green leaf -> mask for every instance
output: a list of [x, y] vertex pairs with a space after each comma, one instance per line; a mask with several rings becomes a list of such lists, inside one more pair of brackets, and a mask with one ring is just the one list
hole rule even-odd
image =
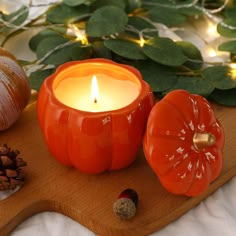
[[[65, 63], [65, 62], [73, 60], [75, 51], [74, 52], [76, 45], [80, 46], [80, 43], [69, 45], [65, 44], [69, 41], [68, 40], [62, 37], [58, 36], [52, 36], [48, 38], [44, 38], [39, 44], [36, 50], [36, 54], [38, 58], [42, 58], [47, 54], [50, 52], [53, 52], [45, 58], [42, 62], [42, 63], [55, 65], [59, 65]], [[60, 47], [61, 45], [61, 48], [55, 49], [59, 46]], [[79, 59], [83, 59], [82, 55]]]
[[76, 45], [72, 45], [65, 49], [69, 51], [71, 55], [70, 54], [71, 59], [70, 57], [69, 61], [72, 60], [82, 60], [91, 58], [92, 50], [93, 49], [89, 46], [83, 47], [85, 46]]
[[53, 73], [55, 69], [46, 69], [44, 70], [39, 70], [31, 73], [29, 77], [29, 80], [31, 88], [37, 90], [38, 92], [43, 82], [47, 77]]
[[57, 46], [65, 44], [68, 40], [60, 36], [50, 36], [52, 37], [45, 38], [42, 40], [41, 40], [36, 49], [36, 54], [38, 58], [42, 58], [43, 57], [50, 51], [56, 48]]
[[42, 39], [46, 38], [53, 36], [57, 36], [60, 35], [61, 32], [62, 34], [66, 33], [66, 28], [58, 27], [56, 27], [52, 29], [45, 29], [41, 31], [30, 39], [29, 44], [30, 49], [33, 51], [35, 51], [37, 47], [41, 40], [44, 40]]
[[224, 26], [224, 24], [230, 25], [231, 26], [236, 27], [236, 19], [234, 18], [228, 18], [223, 21], [223, 23], [219, 23], [217, 26], [217, 31], [223, 36], [231, 38], [235, 38], [236, 36], [236, 31], [235, 29], [231, 29], [227, 27]]
[[217, 103], [221, 104], [225, 106], [236, 106], [236, 88], [232, 88], [234, 89], [224, 90], [215, 89], [211, 95], [210, 94], [210, 98], [217, 102]]
[[121, 8], [113, 6], [104, 6], [104, 7], [97, 9], [87, 22], [86, 29], [87, 34], [92, 37], [98, 37], [105, 36], [117, 33], [123, 32], [128, 21], [128, 17], [126, 13]]
[[142, 61], [138, 62], [137, 62], [135, 66], [139, 69], [144, 79], [151, 87], [153, 92], [161, 92], [169, 89], [173, 87], [177, 81], [176, 73], [175, 72], [173, 68], [165, 66], [150, 60]]
[[164, 24], [168, 26], [174, 26], [179, 25], [185, 22], [186, 20], [186, 16], [185, 16], [177, 9], [158, 6], [159, 7], [153, 7], [150, 11], [149, 9], [148, 15], [151, 20], [155, 22]]
[[47, 13], [47, 17], [46, 20], [52, 23], [65, 24], [66, 24], [70, 22], [74, 22], [79, 21], [77, 20], [81, 18], [80, 17], [88, 13], [90, 8], [84, 5], [80, 5], [76, 7], [71, 7], [64, 4], [59, 4], [54, 7]]
[[214, 88], [211, 82], [205, 79], [197, 77], [190, 77], [180, 76], [179, 78], [178, 76], [177, 82], [172, 88], [171, 90], [182, 89], [186, 90], [193, 94], [198, 94], [206, 97], [211, 94], [214, 89]]
[[228, 19], [232, 18], [236, 18], [236, 7], [228, 7], [224, 9], [223, 14], [225, 18], [230, 18]]
[[229, 68], [225, 66], [215, 66], [213, 67], [209, 67], [204, 70], [203, 73], [204, 78], [212, 83], [215, 88], [226, 90], [224, 89], [230, 89], [235, 87], [236, 85], [236, 81], [231, 77]]
[[[180, 7], [179, 12], [186, 16], [189, 16], [202, 15], [202, 11], [194, 6], [190, 7], [181, 8]], [[192, 0], [191, 1], [192, 3]]]
[[168, 38], [162, 38], [156, 37], [145, 41], [145, 43], [143, 49], [144, 54], [148, 57], [156, 62], [166, 65], [173, 66], [177, 66], [181, 65], [187, 61], [187, 58], [183, 53], [182, 49], [171, 40]]
[[91, 47], [89, 46], [86, 47], [81, 45], [81, 43], [79, 42], [67, 45], [68, 41], [68, 40], [62, 37], [58, 36], [50, 36], [52, 37], [45, 38], [40, 42], [36, 50], [36, 54], [38, 58], [42, 58], [50, 52], [52, 52], [50, 55], [46, 56], [46, 57], [42, 62], [42, 63], [54, 65], [59, 65], [69, 61], [76, 60], [86, 59], [91, 57], [92, 51]]
[[112, 58], [112, 54], [110, 50], [103, 45], [105, 44], [101, 41], [95, 41], [92, 45], [93, 49], [94, 57], [101, 58], [113, 59]]
[[228, 51], [232, 53], [236, 53], [236, 40], [232, 41], [230, 41], [223, 43], [220, 45], [219, 44], [218, 50], [223, 51]]
[[3, 20], [7, 22], [10, 22], [12, 26], [4, 27], [0, 27], [0, 32], [6, 32], [6, 31], [11, 29], [15, 26], [19, 26], [20, 25], [27, 19], [29, 12], [27, 7], [26, 6], [22, 6], [16, 11], [10, 14], [4, 14], [4, 13], [0, 11], [0, 15]]
[[182, 48], [184, 55], [188, 57], [188, 58], [196, 61], [197, 62], [190, 61], [188, 61], [184, 64], [188, 67], [192, 69], [196, 70], [201, 68], [203, 64], [203, 59], [200, 51], [196, 46], [189, 42], [181, 41], [176, 42], [176, 44]]
[[160, 0], [150, 0], [146, 1], [143, 1], [143, 7], [147, 8], [150, 9], [148, 8], [153, 8], [154, 6], [157, 7], [170, 8], [174, 8], [179, 7], [179, 9], [182, 9], [183, 7], [183, 5], [190, 4], [194, 1], [190, 0], [176, 0], [178, 1], [170, 0], [166, 1]]
[[126, 6], [125, 1], [126, 0], [118, 0], [120, 1], [114, 0], [97, 0], [91, 4], [91, 8], [92, 10], [96, 10], [102, 7], [107, 6], [109, 5], [118, 7], [124, 10]]
[[[139, 31], [143, 31], [143, 36], [147, 36], [154, 37], [158, 36], [158, 32], [155, 26], [148, 21], [143, 18], [134, 16], [130, 17], [129, 16], [128, 26], [131, 26]], [[149, 31], [154, 31], [152, 32], [147, 32]], [[138, 37], [138, 33], [135, 33], [137, 35]], [[131, 31], [126, 30], [129, 32]], [[145, 31], [146, 29], [146, 33]], [[133, 33], [135, 32], [131, 32]]]
[[115, 53], [121, 56], [129, 59], [140, 60], [147, 59], [147, 58], [143, 53], [141, 48], [138, 43], [136, 43], [124, 40], [118, 39], [110, 39], [104, 41], [104, 45], [109, 49]]
[[130, 13], [141, 7], [142, 3], [142, 1], [140, 0], [126, 0], [126, 12]]
[[82, 4], [86, 2], [88, 0], [63, 0], [63, 3], [67, 5], [72, 7], [81, 5]]

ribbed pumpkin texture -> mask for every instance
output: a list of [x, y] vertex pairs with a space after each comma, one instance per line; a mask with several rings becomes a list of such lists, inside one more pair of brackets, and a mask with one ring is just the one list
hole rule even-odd
[[30, 96], [30, 88], [28, 79], [23, 69], [20, 65], [15, 57], [4, 49], [0, 48], [0, 131], [4, 130], [10, 127], [19, 117], [22, 111], [27, 104], [29, 100]]
[[[117, 170], [129, 166], [136, 158], [142, 139], [148, 115], [154, 104], [153, 94], [150, 87], [146, 82], [142, 80], [141, 75], [135, 68], [125, 65], [118, 64], [112, 61], [102, 58], [79, 61], [69, 62], [60, 66], [57, 71], [46, 79], [41, 87], [38, 97], [37, 106], [37, 111], [39, 123], [47, 145], [54, 158], [65, 165], [73, 166], [84, 173], [93, 174], [101, 173], [107, 170]], [[134, 101], [121, 109], [101, 112], [88, 112], [71, 108], [61, 103], [56, 97], [54, 93], [55, 82], [59, 75], [66, 75], [65, 78], [61, 76], [62, 80], [74, 75], [75, 71], [80, 71], [82, 66], [89, 64], [92, 71], [96, 73], [94, 66], [99, 72], [103, 68], [116, 67], [114, 74], [118, 70], [133, 74], [140, 85], [140, 93]], [[124, 92], [121, 96], [125, 96], [125, 87]]]
[[201, 194], [208, 188], [209, 184], [217, 178], [222, 168], [223, 162], [223, 156], [222, 152], [224, 144], [224, 130], [215, 116], [212, 108], [206, 99], [198, 95], [193, 95], [183, 90], [177, 90], [167, 94], [163, 99], [154, 106], [149, 116], [145, 136], [143, 142], [143, 146], [146, 158], [148, 162], [158, 177], [163, 186], [170, 192], [176, 194], [181, 194], [189, 196], [195, 196]]

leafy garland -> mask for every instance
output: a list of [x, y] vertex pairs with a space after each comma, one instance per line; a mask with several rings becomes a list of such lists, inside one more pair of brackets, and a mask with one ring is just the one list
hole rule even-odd
[[[30, 8], [35, 6], [23, 6], [15, 12], [8, 14], [0, 13], [0, 33], [5, 35], [2, 45], [11, 37], [18, 33], [33, 27], [44, 27], [41, 31], [31, 38], [29, 42], [30, 49], [36, 53], [37, 60], [30, 62], [22, 62], [26, 69], [36, 65], [38, 69], [30, 74], [31, 87], [38, 90], [46, 77], [55, 71], [60, 64], [73, 60], [79, 60], [98, 57], [107, 58], [117, 62], [131, 65], [139, 69], [145, 79], [150, 85], [157, 96], [162, 96], [174, 89], [185, 89], [192, 93], [199, 94], [226, 106], [236, 106], [236, 68], [231, 68], [229, 64], [236, 60], [236, 40], [232, 40], [236, 37], [236, 1], [208, 0], [203, 1], [193, 0], [170, 0], [166, 1], [158, 0], [63, 0], [62, 2], [54, 3], [41, 15], [34, 19], [27, 21]], [[193, 43], [182, 41], [175, 42], [169, 38], [159, 36], [160, 26], [168, 28], [180, 26], [197, 16], [206, 16], [214, 21], [218, 21], [217, 29], [219, 34], [231, 39], [219, 46], [218, 50], [230, 52], [230, 62], [219, 64], [206, 64], [199, 49]]]

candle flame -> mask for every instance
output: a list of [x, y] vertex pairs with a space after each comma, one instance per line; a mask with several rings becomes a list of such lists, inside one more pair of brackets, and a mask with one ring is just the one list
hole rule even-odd
[[95, 74], [92, 78], [91, 85], [91, 93], [92, 101], [95, 103], [99, 102], [98, 101], [99, 93], [98, 82], [96, 77]]

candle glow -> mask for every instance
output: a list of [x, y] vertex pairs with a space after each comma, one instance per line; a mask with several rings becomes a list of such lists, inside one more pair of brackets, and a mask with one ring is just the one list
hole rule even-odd
[[[99, 64], [93, 65], [93, 70], [90, 63], [87, 64], [82, 64], [79, 71], [77, 67], [73, 67], [67, 72], [62, 73], [58, 75], [55, 83], [54, 84], [54, 94], [62, 103], [72, 108], [79, 110], [93, 112], [98, 112], [116, 110], [128, 105], [134, 101], [140, 92], [140, 84], [133, 74], [112, 65], [109, 65], [109, 72], [108, 67], [104, 69], [100, 69]], [[65, 77], [64, 73], [68, 73]]]

